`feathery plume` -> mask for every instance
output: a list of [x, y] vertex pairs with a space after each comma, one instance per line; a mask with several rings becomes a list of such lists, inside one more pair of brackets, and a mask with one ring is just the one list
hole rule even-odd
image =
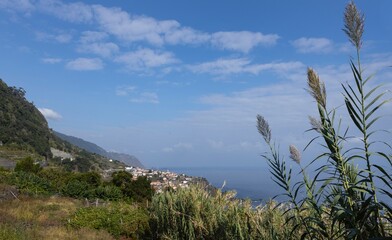
[[299, 151], [294, 145], [290, 145], [289, 148], [290, 154], [290, 158], [298, 164], [300, 164], [301, 159], [301, 155]]
[[268, 123], [261, 115], [257, 115], [257, 128], [259, 132], [263, 137], [267, 144], [268, 143], [269, 145], [271, 138], [271, 131]]
[[320, 81], [319, 77], [315, 71], [311, 68], [308, 68], [307, 74], [308, 76], [308, 84], [309, 88], [308, 91], [316, 101], [319, 104], [325, 109], [326, 107], [326, 90], [324, 82]]
[[353, 1], [352, 1], [346, 6], [344, 16], [345, 27], [343, 30], [347, 35], [350, 41], [358, 50], [361, 48], [362, 44], [362, 35], [364, 31], [364, 15], [359, 12], [356, 7]]
[[320, 121], [317, 119], [311, 116], [308, 116], [310, 124], [311, 124], [313, 130], [315, 130], [320, 133], [322, 129], [322, 125], [321, 121]]

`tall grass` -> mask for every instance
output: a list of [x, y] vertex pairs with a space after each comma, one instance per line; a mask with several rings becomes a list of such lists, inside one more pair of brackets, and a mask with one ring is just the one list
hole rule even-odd
[[283, 212], [281, 208], [275, 208], [274, 203], [270, 203], [261, 208], [254, 209], [251, 205], [250, 201], [235, 199], [235, 192], [230, 192], [222, 193], [219, 189], [216, 193], [212, 194], [200, 186], [195, 186], [185, 189], [179, 189], [176, 191], [169, 191], [154, 195], [150, 208], [152, 222], [151, 225], [154, 230], [154, 239], [287, 239], [289, 236], [289, 232], [285, 230], [283, 225], [285, 221], [281, 213]]
[[[308, 82], [308, 91], [316, 103], [319, 114], [317, 118], [310, 117], [312, 129], [317, 132], [319, 137], [311, 140], [307, 146], [321, 138], [324, 152], [312, 160], [309, 165], [318, 164], [318, 168], [312, 174], [312, 178], [309, 177], [301, 163], [300, 153], [294, 146], [290, 146], [291, 157], [299, 166], [303, 179], [296, 183], [292, 183], [292, 169], [287, 167], [285, 159], [280, 155], [275, 143], [271, 142], [271, 131], [267, 121], [261, 116], [257, 115], [257, 127], [269, 148], [269, 152], [263, 155], [269, 164], [273, 179], [284, 191], [287, 201], [291, 207], [284, 213], [292, 215], [287, 219], [292, 232], [301, 232], [301, 239], [376, 239], [392, 236], [391, 223], [392, 208], [390, 204], [392, 199], [391, 154], [391, 148], [388, 143], [375, 139], [375, 126], [380, 117], [376, 115], [382, 106], [391, 100], [383, 98], [386, 92], [380, 92], [381, 86], [370, 87], [372, 76], [365, 77], [361, 64], [361, 57], [362, 37], [364, 30], [364, 16], [357, 9], [354, 3], [350, 2], [346, 7], [344, 15], [345, 25], [343, 30], [356, 50], [356, 57], [349, 62], [354, 81], [342, 84], [343, 93], [345, 106], [351, 121], [347, 125], [352, 125], [360, 132], [361, 146], [346, 146], [348, 129], [341, 130], [341, 120], [337, 120], [335, 116], [335, 108], [328, 108], [325, 84], [321, 81], [315, 70], [308, 68], [307, 72]], [[376, 144], [384, 145], [385, 152], [374, 150]], [[384, 195], [384, 201], [380, 201], [380, 195]], [[305, 192], [306, 196], [300, 195]]]

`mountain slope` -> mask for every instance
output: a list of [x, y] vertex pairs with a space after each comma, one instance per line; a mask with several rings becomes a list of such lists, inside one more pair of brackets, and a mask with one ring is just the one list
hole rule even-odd
[[134, 156], [122, 153], [110, 152], [109, 152], [105, 150], [101, 147], [95, 144], [73, 136], [65, 135], [65, 134], [54, 131], [53, 132], [54, 134], [61, 139], [92, 153], [98, 154], [105, 157], [123, 162], [126, 164], [131, 166], [144, 168], [143, 164]]
[[[109, 161], [109, 158], [101, 155], [89, 152], [71, 144], [54, 135], [48, 126], [46, 119], [34, 105], [25, 98], [25, 92], [23, 88], [10, 87], [0, 79], [0, 166], [11, 168], [15, 165], [15, 161], [28, 157], [32, 157], [36, 160], [42, 160], [46, 159], [45, 164], [52, 166], [63, 168], [70, 171], [80, 171], [84, 172], [91, 171], [100, 171], [113, 168], [120, 169], [126, 167], [125, 163], [118, 161]], [[63, 151], [70, 154], [72, 158], [66, 158], [57, 156], [53, 156], [51, 148]]]
[[51, 134], [46, 120], [39, 110], [35, 107], [33, 103], [28, 102], [25, 97], [25, 92], [22, 88], [8, 87], [6, 83], [0, 79], [0, 141], [4, 144], [8, 145], [15, 144], [27, 149], [30, 148], [42, 156], [49, 157], [51, 156], [49, 141]]

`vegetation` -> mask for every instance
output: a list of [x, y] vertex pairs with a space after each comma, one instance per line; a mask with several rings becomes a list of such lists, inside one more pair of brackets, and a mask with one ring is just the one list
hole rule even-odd
[[35, 107], [33, 103], [28, 102], [25, 98], [25, 92], [23, 88], [9, 87], [0, 79], [0, 140], [5, 144], [17, 144], [22, 147], [36, 152], [43, 156], [49, 157], [51, 155], [49, 143], [50, 134], [47, 123], [43, 115]]
[[39, 163], [34, 162], [34, 160], [30, 157], [26, 157], [26, 158], [21, 160], [17, 162], [14, 170], [16, 171], [14, 172], [19, 172], [21, 171], [25, 172], [38, 173], [42, 168], [39, 164]]
[[[26, 118], [21, 120], [28, 129], [13, 137], [1, 131], [0, 140], [6, 143], [5, 151], [10, 154], [16, 145], [30, 150], [22, 159], [19, 155], [14, 171], [0, 168], [0, 239], [359, 239], [385, 239], [392, 237], [392, 207], [390, 203], [392, 198], [391, 153], [376, 150], [379, 145], [391, 151], [387, 142], [376, 141], [374, 127], [379, 117], [375, 115], [388, 100], [383, 100], [384, 93], [377, 93], [381, 86], [370, 86], [372, 77], [365, 78], [361, 65], [360, 54], [364, 21], [362, 16], [351, 1], [347, 6], [345, 14], [345, 32], [356, 49], [357, 59], [351, 61], [350, 65], [354, 79], [353, 83], [342, 84], [345, 105], [352, 125], [360, 134], [361, 144], [353, 146], [347, 144], [348, 129], [341, 131], [341, 121], [336, 121], [334, 108], [330, 109], [327, 103], [325, 86], [314, 70], [309, 68], [307, 73], [309, 92], [316, 102], [319, 116], [310, 118], [312, 129], [319, 135], [310, 141], [307, 147], [320, 140], [324, 152], [312, 160], [307, 166], [303, 166], [300, 151], [293, 145], [289, 146], [290, 156], [298, 165], [302, 180], [292, 184], [293, 174], [273, 141], [268, 123], [261, 115], [257, 116], [257, 127], [269, 148], [269, 152], [262, 155], [268, 162], [274, 180], [283, 190], [286, 201], [278, 204], [273, 201], [257, 207], [252, 206], [250, 201], [235, 198], [235, 192], [210, 191], [204, 186], [194, 186], [177, 190], [169, 189], [162, 193], [154, 193], [147, 178], [141, 177], [134, 179], [130, 173], [123, 171], [115, 172], [110, 179], [104, 179], [98, 171], [109, 166], [99, 155], [91, 154], [53, 136], [32, 144], [30, 130], [35, 128], [42, 115], [36, 114], [31, 121]], [[0, 120], [9, 119], [4, 128], [19, 126], [17, 112], [30, 110], [33, 114], [37, 110], [24, 99], [23, 89], [9, 88], [1, 80], [0, 93], [5, 100], [0, 108]], [[51, 146], [77, 156], [75, 160], [57, 158], [49, 159], [49, 166], [42, 168], [35, 160], [36, 154], [48, 157], [46, 141]], [[310, 176], [307, 171], [317, 163], [317, 169]], [[47, 127], [46, 122], [41, 121], [43, 128]], [[18, 102], [15, 106], [11, 99]]]
[[[344, 31], [356, 50], [356, 60], [351, 60], [350, 65], [354, 82], [342, 84], [345, 105], [352, 124], [359, 133], [361, 141], [360, 146], [345, 145], [348, 139], [348, 128], [342, 133], [340, 129], [342, 123], [336, 121], [334, 107], [330, 111], [327, 105], [326, 91], [325, 86], [313, 69], [308, 68], [308, 91], [317, 103], [318, 118], [310, 117], [312, 130], [316, 131], [319, 137], [311, 140], [308, 146], [319, 138], [323, 141], [324, 153], [316, 157], [309, 165], [319, 164], [313, 177], [309, 177], [301, 163], [300, 153], [294, 145], [290, 146], [290, 157], [299, 165], [303, 180], [293, 185], [291, 184], [292, 170], [287, 168], [286, 163], [279, 153], [277, 147], [271, 140], [271, 131], [267, 121], [261, 116], [257, 116], [257, 126], [260, 133], [269, 147], [270, 153], [262, 156], [268, 161], [274, 180], [283, 190], [290, 207], [284, 214], [291, 215], [287, 219], [292, 232], [301, 232], [301, 239], [378, 239], [382, 237], [392, 237], [392, 208], [390, 204], [392, 199], [392, 180], [390, 171], [392, 164], [390, 152], [391, 148], [386, 142], [376, 140], [374, 127], [380, 117], [375, 115], [379, 110], [389, 99], [383, 100], [385, 92], [377, 93], [381, 86], [371, 86], [372, 76], [365, 77], [361, 64], [360, 52], [362, 44], [362, 34], [364, 30], [364, 18], [352, 1], [347, 6], [345, 12], [345, 26]], [[385, 152], [376, 150], [376, 145], [381, 145]], [[301, 195], [301, 191], [306, 193], [305, 197]]]
[[69, 225], [76, 228], [87, 227], [92, 229], [105, 230], [118, 239], [120, 236], [127, 237], [134, 239], [141, 239], [149, 230], [149, 217], [146, 210], [128, 204], [120, 203], [115, 203], [102, 207], [94, 207], [80, 208], [73, 214], [69, 220]]
[[167, 191], [162, 194], [158, 194], [153, 197], [150, 209], [151, 215], [152, 229], [155, 229], [154, 234], [154, 239], [261, 239], [287, 239], [290, 233], [284, 230], [284, 220], [282, 216], [282, 209], [273, 207], [275, 203], [270, 203], [262, 208], [260, 207], [256, 209], [252, 208], [250, 201], [246, 201], [235, 199], [235, 192], [222, 193], [219, 189], [215, 194], [212, 194], [200, 186], [194, 186], [188, 189], [181, 189], [177, 191]]

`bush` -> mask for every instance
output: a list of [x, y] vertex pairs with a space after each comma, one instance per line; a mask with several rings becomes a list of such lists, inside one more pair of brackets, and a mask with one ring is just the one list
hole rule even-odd
[[61, 192], [63, 195], [76, 198], [91, 198], [90, 193], [91, 195], [91, 189], [88, 183], [74, 179], [69, 181], [62, 187]]
[[50, 181], [40, 177], [35, 174], [27, 172], [14, 172], [8, 176], [6, 182], [12, 185], [15, 185], [21, 192], [29, 194], [40, 195], [48, 195], [52, 194], [56, 191], [55, 190], [50, 182]]
[[42, 167], [37, 163], [30, 157], [27, 157], [17, 162], [15, 167], [14, 171], [19, 172], [19, 171], [35, 173], [35, 174], [41, 171]]
[[112, 178], [112, 184], [118, 187], [122, 191], [124, 196], [134, 200], [137, 201], [142, 202], [146, 200], [151, 200], [151, 198], [153, 194], [153, 190], [151, 186], [150, 181], [145, 177], [139, 177], [135, 180], [133, 180], [132, 174], [129, 173], [125, 171], [121, 171], [113, 173]]
[[122, 200], [124, 196], [123, 195], [122, 191], [117, 187], [112, 185], [109, 185], [105, 186], [99, 186], [92, 190], [89, 196], [94, 198], [98, 198], [103, 200], [116, 201]]
[[112, 175], [112, 181], [111, 181], [113, 184], [121, 189], [123, 189], [127, 188], [128, 185], [133, 181], [133, 177], [131, 173], [124, 171], [117, 171], [119, 172], [114, 172]]
[[69, 220], [69, 225], [76, 228], [85, 227], [101, 230], [105, 230], [117, 238], [121, 236], [128, 237], [134, 239], [144, 239], [142, 238], [149, 230], [149, 218], [146, 211], [137, 207], [126, 204], [116, 203], [106, 207], [91, 207], [79, 209]]
[[47, 169], [44, 169], [38, 173], [38, 176], [45, 179], [50, 182], [51, 182], [53, 186], [58, 190], [56, 191], [60, 191], [63, 186], [67, 183], [73, 174], [74, 173], [67, 172], [60, 169], [56, 169], [51, 168]]

